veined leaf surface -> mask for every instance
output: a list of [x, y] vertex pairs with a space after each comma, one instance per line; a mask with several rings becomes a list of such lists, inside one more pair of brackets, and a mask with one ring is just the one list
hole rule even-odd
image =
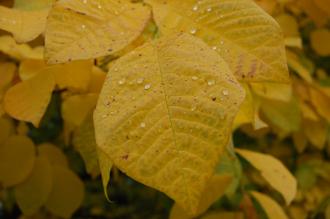
[[127, 0], [120, 1], [112, 0], [89, 0], [85, 1], [77, 0], [59, 0], [54, 6], [49, 15], [46, 30], [46, 58], [50, 64], [66, 62], [72, 60], [88, 59], [108, 55], [118, 51], [124, 48], [136, 39], [142, 32], [150, 18], [150, 9], [142, 4], [136, 3], [131, 3]]
[[154, 18], [160, 29], [161, 34], [166, 35], [174, 31], [181, 31], [188, 32], [199, 37], [220, 54], [227, 63], [237, 78], [244, 81], [263, 82], [267, 81], [272, 82], [288, 82], [289, 78], [286, 61], [283, 35], [279, 26], [273, 18], [256, 5], [253, 1], [247, 0], [238, 0], [234, 1], [228, 0], [187, 0], [183, 1], [173, 0], [145, 0], [151, 5], [153, 9]]
[[118, 168], [140, 182], [164, 192], [172, 198], [186, 211], [192, 214], [196, 213], [201, 195], [213, 172], [223, 148], [228, 142], [233, 120], [244, 97], [244, 92], [221, 57], [201, 40], [188, 34], [181, 34], [165, 37], [158, 41], [145, 44], [115, 62], [108, 74], [98, 102], [94, 117], [97, 144], [109, 157]]

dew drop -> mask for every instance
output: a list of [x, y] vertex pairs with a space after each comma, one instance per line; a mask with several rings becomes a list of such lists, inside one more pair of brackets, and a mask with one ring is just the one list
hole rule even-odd
[[192, 9], [193, 11], [197, 11], [198, 9], [198, 5], [195, 5]]
[[143, 121], [141, 124], [140, 122], [140, 127], [143, 128], [147, 127], [146, 126], [146, 125]]
[[213, 50], [217, 50], [217, 47], [215, 46], [212, 47]]
[[210, 6], [208, 9], [207, 7], [207, 12], [211, 12], [212, 10], [212, 8]]
[[83, 3], [86, 4], [87, 4], [88, 0], [83, 0]]
[[145, 90], [147, 90], [151, 88], [151, 85], [150, 84], [146, 84], [144, 87]]
[[118, 81], [118, 84], [121, 85], [125, 84], [126, 80], [124, 79], [122, 79]]
[[144, 78], [139, 78], [136, 80], [137, 84], [142, 84], [144, 82]]
[[104, 104], [106, 106], [110, 106], [111, 102], [110, 104], [110, 101], [105, 101]]
[[194, 28], [190, 30], [191, 35], [192, 34], [196, 34], [197, 31], [198, 30]]
[[104, 118], [109, 117], [107, 116], [109, 115], [105, 114], [101, 117]]
[[221, 41], [220, 44], [223, 45], [224, 43], [224, 41]]
[[195, 105], [191, 107], [191, 111], [195, 111], [197, 108]]
[[210, 80], [206, 83], [210, 86], [216, 85], [214, 84], [216, 83], [215, 80]]
[[196, 76], [192, 76], [192, 80], [195, 80], [193, 81], [198, 80], [198, 77]]
[[86, 25], [82, 24], [84, 25], [81, 25], [81, 28], [84, 29], [86, 28]]
[[97, 9], [101, 9], [103, 7], [99, 4], [97, 7], [99, 8]]
[[224, 96], [228, 96], [229, 95], [229, 91], [226, 89], [225, 88], [222, 92], [222, 93]]

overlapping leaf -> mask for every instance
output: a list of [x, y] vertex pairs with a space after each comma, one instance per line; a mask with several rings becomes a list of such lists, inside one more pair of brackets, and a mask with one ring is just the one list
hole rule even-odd
[[209, 178], [213, 175], [213, 171], [223, 147], [227, 144], [231, 125], [239, 106], [242, 101], [244, 94], [239, 84], [235, 80], [226, 64], [219, 55], [199, 39], [187, 34], [181, 34], [164, 38], [154, 43], [148, 43], [118, 60], [111, 68], [100, 96], [94, 116], [97, 144], [107, 154], [117, 167], [138, 181], [162, 191], [171, 197], [185, 210], [190, 213], [196, 212], [199, 200]]
[[253, 2], [248, 0], [229, 1], [227, 0], [188, 0], [184, 1], [170, 0], [146, 0], [153, 8], [154, 16], [155, 20], [159, 27], [161, 34], [166, 35], [174, 31], [182, 31], [191, 33], [203, 39], [210, 46], [219, 53], [227, 63], [237, 78], [241, 80], [259, 82], [263, 81], [282, 82], [287, 82], [289, 81], [286, 63], [283, 37], [279, 26], [272, 17], [267, 14]]
[[144, 5], [131, 3], [127, 0], [122, 1], [110, 0], [88, 0], [84, 1], [78, 0], [59, 0], [53, 7], [48, 18], [46, 33], [46, 58], [49, 63], [62, 63], [72, 60], [87, 59], [94, 58], [111, 54], [123, 49], [135, 40], [140, 35], [150, 19], [150, 9]]

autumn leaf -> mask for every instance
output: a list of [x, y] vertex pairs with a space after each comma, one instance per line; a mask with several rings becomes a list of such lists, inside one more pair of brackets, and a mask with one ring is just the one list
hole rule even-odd
[[14, 8], [29, 11], [36, 10], [40, 10], [48, 8], [50, 8], [52, 5], [56, 0], [15, 0], [14, 3]]
[[15, 187], [15, 197], [19, 207], [25, 215], [31, 215], [37, 212], [46, 202], [51, 191], [52, 187], [52, 175], [50, 162], [48, 160], [45, 156], [38, 156], [35, 161], [34, 167], [31, 174], [27, 180]]
[[243, 81], [264, 82], [278, 82], [285, 83], [289, 82], [288, 72], [286, 62], [283, 37], [279, 26], [273, 18], [266, 13], [253, 2], [248, 0], [229, 1], [225, 0], [207, 0], [203, 1], [189, 0], [184, 1], [170, 0], [146, 0], [153, 8], [154, 18], [160, 30], [161, 34], [166, 35], [173, 32], [180, 32], [184, 31], [197, 36], [204, 40], [207, 44], [220, 54], [222, 58], [226, 61], [232, 71], [238, 79]]
[[33, 123], [36, 128], [39, 124], [45, 112], [50, 101], [52, 92], [55, 86], [55, 80], [52, 74], [45, 72], [39, 72], [38, 75], [28, 80], [19, 83], [9, 89], [6, 93], [4, 100], [4, 107], [6, 112], [13, 117], [17, 119]]
[[297, 188], [297, 184], [296, 180], [292, 175], [281, 162], [272, 156], [246, 150], [240, 149], [236, 149], [237, 153], [248, 161], [257, 169], [258, 169], [263, 177], [271, 186], [282, 194], [288, 206], [295, 196]]
[[39, 145], [38, 146], [38, 152], [40, 156], [42, 156], [47, 157], [47, 158], [51, 165], [57, 165], [67, 167], [69, 166], [68, 161], [65, 155], [61, 150], [60, 148], [52, 144], [48, 143], [44, 143]]
[[140, 182], [164, 192], [172, 198], [186, 211], [193, 214], [197, 211], [198, 202], [209, 178], [213, 175], [213, 171], [223, 147], [227, 144], [231, 125], [239, 106], [244, 96], [243, 90], [235, 80], [226, 64], [217, 53], [200, 40], [187, 34], [181, 34], [168, 37], [155, 42], [147, 43], [117, 61], [109, 71], [94, 114], [96, 141], [101, 150], [105, 152], [117, 167], [130, 176]]
[[264, 194], [254, 191], [250, 193], [259, 203], [265, 211], [269, 219], [288, 219], [287, 215], [284, 212], [277, 202], [276, 202], [271, 198]]
[[72, 60], [89, 59], [112, 54], [123, 49], [135, 40], [142, 32], [149, 21], [150, 17], [150, 9], [139, 3], [131, 3], [126, 0], [122, 1], [110, 0], [106, 1], [102, 0], [85, 1], [77, 0], [61, 0], [56, 2], [49, 15], [47, 23], [45, 45], [46, 43], [46, 59], [50, 64], [67, 62]]
[[20, 43], [28, 42], [38, 37], [45, 29], [46, 24], [46, 20], [49, 10], [47, 9], [35, 11], [27, 11], [9, 8], [0, 6], [0, 29], [4, 30], [8, 32], [12, 33], [16, 41]]
[[28, 137], [24, 136], [20, 136], [12, 135], [6, 141], [3, 145], [0, 145], [0, 181], [4, 187], [8, 187], [16, 185], [24, 181], [28, 177], [32, 170], [34, 165], [35, 159], [35, 147], [32, 141]]
[[328, 42], [328, 41], [330, 37], [330, 32], [328, 29], [322, 28], [324, 29], [318, 29], [312, 32], [310, 37], [311, 41], [311, 45], [312, 47], [319, 55], [324, 56], [329, 56], [330, 54], [330, 46]]

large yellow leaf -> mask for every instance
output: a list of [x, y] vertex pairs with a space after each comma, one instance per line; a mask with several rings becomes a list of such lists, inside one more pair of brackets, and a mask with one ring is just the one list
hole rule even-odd
[[0, 6], [0, 28], [13, 34], [16, 41], [21, 43], [30, 41], [38, 37], [45, 29], [48, 12], [49, 10], [47, 9], [35, 11], [27, 11], [15, 9], [8, 8], [6, 7]]
[[84, 186], [81, 180], [70, 170], [65, 167], [56, 165], [52, 167], [53, 175], [53, 183], [52, 190], [47, 201], [45, 205], [48, 210], [55, 215], [65, 218], [70, 218], [73, 213], [78, 209], [82, 202], [84, 197]]
[[30, 139], [25, 136], [17, 136], [13, 135], [7, 139], [4, 145], [0, 147], [0, 182], [3, 186], [7, 187], [15, 185], [20, 183], [26, 179], [31, 172], [33, 168], [35, 159], [35, 147], [33, 143]]
[[120, 1], [112, 0], [90, 0], [86, 1], [76, 0], [59, 0], [55, 5], [51, 11], [48, 20], [46, 31], [46, 58], [49, 63], [63, 63], [71, 60], [88, 59], [108, 55], [123, 49], [137, 38], [142, 32], [149, 21], [150, 17], [150, 9], [140, 3], [134, 4], [127, 0]]
[[43, 59], [43, 54], [44, 50], [43, 47], [38, 47], [32, 48], [27, 44], [17, 44], [14, 39], [10, 36], [0, 36], [0, 51], [14, 58], [19, 60], [28, 59]]
[[271, 186], [282, 194], [287, 204], [289, 205], [295, 196], [297, 188], [297, 184], [296, 180], [283, 164], [277, 159], [269, 155], [264, 154], [250, 151], [241, 149], [236, 149], [236, 152], [243, 157], [248, 161], [258, 170], [259, 170], [261, 174], [264, 178]]
[[38, 146], [38, 153], [43, 156], [47, 157], [51, 165], [58, 165], [66, 167], [68, 167], [68, 161], [65, 155], [61, 150], [60, 148], [52, 144], [48, 143], [44, 143], [39, 145]]
[[288, 219], [287, 215], [285, 213], [278, 203], [268, 196], [264, 194], [254, 191], [255, 192], [251, 192], [251, 195], [258, 201], [261, 206], [265, 211], [269, 219]]
[[163, 38], [159, 41], [147, 43], [115, 62], [109, 72], [100, 96], [94, 116], [97, 144], [110, 158], [118, 168], [140, 182], [164, 192], [172, 198], [186, 211], [190, 213], [196, 213], [199, 200], [207, 182], [212, 175], [222, 149], [227, 144], [233, 120], [244, 97], [244, 92], [220, 56], [199, 39], [188, 34], [179, 34]]
[[9, 89], [6, 94], [4, 100], [4, 107], [7, 113], [14, 118], [20, 120], [31, 122], [37, 127], [39, 124], [46, 110], [51, 98], [52, 92], [55, 86], [55, 81], [53, 75], [46, 72], [39, 72], [38, 75], [28, 80], [19, 83]]
[[[207, 184], [207, 185], [199, 202], [198, 211], [194, 215], [194, 216], [198, 216], [203, 213], [216, 201], [223, 195], [225, 191], [232, 181], [232, 177], [229, 175], [224, 174], [224, 175], [217, 174], [213, 175]], [[177, 204], [175, 204], [172, 208], [170, 214], [170, 219], [190, 219], [195, 217], [192, 217], [188, 214]]]
[[234, 1], [222, 0], [205, 0], [203, 1], [191, 0], [180, 1], [176, 0], [146, 0], [146, 2], [152, 5], [155, 20], [158, 25], [162, 34], [166, 35], [171, 32], [176, 31], [181, 31], [188, 32], [201, 38], [210, 46], [219, 53], [227, 63], [237, 78], [241, 80], [259, 82], [263, 81], [282, 82], [288, 82], [289, 80], [286, 62], [283, 35], [282, 37], [281, 29], [274, 19], [256, 5], [253, 1], [247, 0], [238, 0]]
[[19, 207], [25, 215], [31, 215], [37, 212], [46, 202], [51, 191], [52, 187], [52, 170], [49, 162], [47, 158], [48, 157], [40, 156], [36, 158], [34, 167], [31, 174], [27, 180], [15, 187], [15, 196], [17, 203]]
[[15, 0], [14, 3], [14, 8], [25, 10], [39, 10], [47, 8], [50, 8], [51, 6], [56, 0]]

